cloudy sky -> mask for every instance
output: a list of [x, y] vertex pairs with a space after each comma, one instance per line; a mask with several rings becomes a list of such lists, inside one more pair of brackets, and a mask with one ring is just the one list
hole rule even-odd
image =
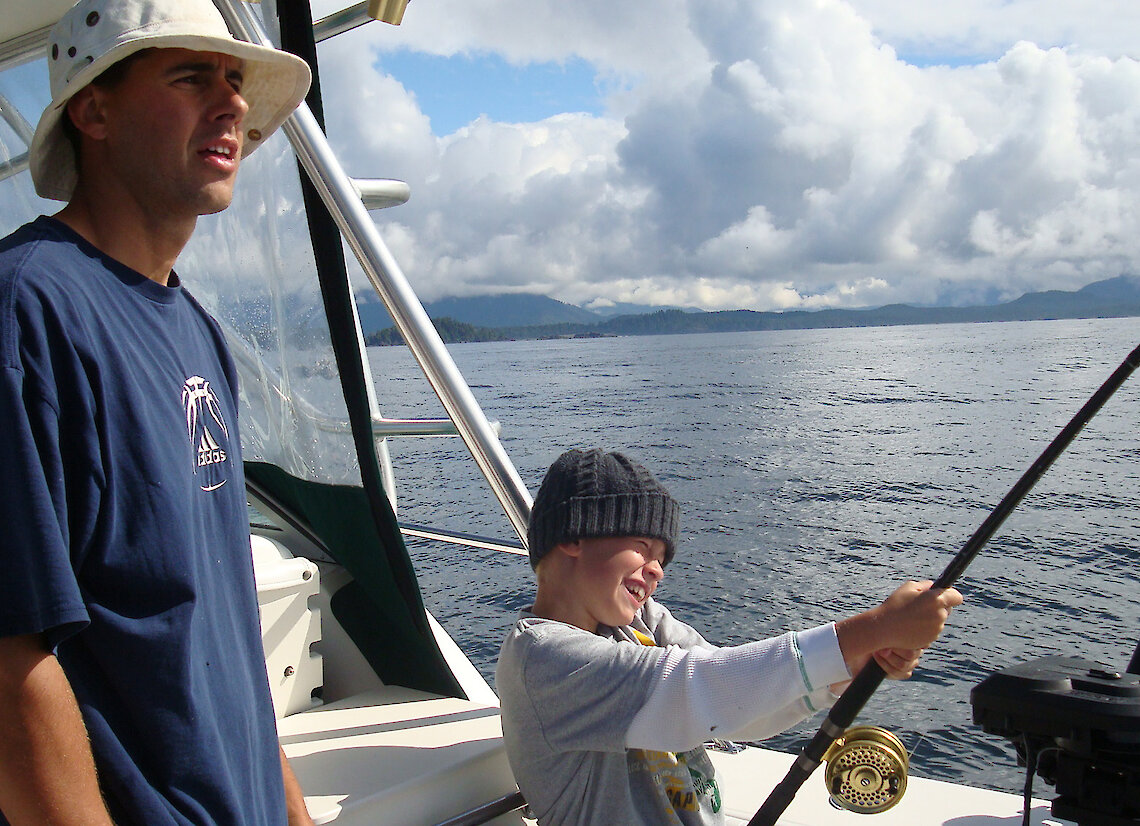
[[[402, 27], [374, 23], [322, 44], [320, 53], [330, 136], [353, 176], [400, 178], [412, 185], [408, 205], [374, 214], [386, 241], [423, 298], [532, 291], [582, 305], [618, 302], [762, 310], [833, 306], [874, 306], [893, 302], [963, 304], [1009, 299], [1030, 290], [1071, 288], [1140, 269], [1140, 7], [1134, 0], [964, 0], [952, 4], [899, 0], [484, 0], [411, 0]], [[317, 17], [344, 4], [313, 0]]]

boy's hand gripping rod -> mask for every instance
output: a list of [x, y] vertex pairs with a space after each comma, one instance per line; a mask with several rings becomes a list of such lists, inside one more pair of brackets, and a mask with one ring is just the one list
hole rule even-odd
[[[931, 589], [943, 589], [953, 585], [1006, 518], [1093, 416], [1140, 364], [1140, 346], [1138, 346], [1091, 397], [990, 514], [934, 583]], [[853, 680], [834, 705], [817, 733], [794, 762], [784, 779], [775, 787], [748, 826], [774, 826], [799, 789], [821, 762], [831, 744], [844, 733], [884, 679], [886, 673], [872, 658]]]

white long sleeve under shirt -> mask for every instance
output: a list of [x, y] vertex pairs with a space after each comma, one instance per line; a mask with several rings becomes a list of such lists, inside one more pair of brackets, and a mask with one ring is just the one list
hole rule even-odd
[[[829, 685], [849, 678], [838, 644], [833, 623], [800, 632], [790, 632], [776, 638], [730, 647], [700, 647], [685, 649], [673, 644], [666, 647], [658, 681], [628, 730], [625, 741], [629, 747], [671, 750], [690, 748], [714, 738], [760, 740], [784, 731], [833, 701]], [[798, 673], [799, 681], [787, 677]]]

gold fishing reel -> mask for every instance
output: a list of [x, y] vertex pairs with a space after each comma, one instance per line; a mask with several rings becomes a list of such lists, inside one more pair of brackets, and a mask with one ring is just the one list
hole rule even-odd
[[909, 762], [907, 753], [901, 741], [891, 732], [876, 726], [860, 726], [849, 729], [831, 745], [824, 757], [827, 764], [824, 777], [832, 802], [840, 808], [857, 813], [872, 814], [884, 812], [898, 803], [905, 792]]

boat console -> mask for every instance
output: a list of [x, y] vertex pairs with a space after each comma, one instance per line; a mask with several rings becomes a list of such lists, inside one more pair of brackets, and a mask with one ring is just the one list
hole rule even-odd
[[1030, 790], [1034, 773], [1056, 788], [1058, 796], [1052, 804], [1052, 814], [1084, 826], [1129, 826], [1140, 823], [1140, 674], [1120, 673], [1093, 662], [1073, 657], [1049, 656], [1003, 669], [982, 681], [971, 692], [974, 722], [989, 733], [1008, 738], [1016, 747], [1019, 765], [1027, 766], [1027, 795]]

